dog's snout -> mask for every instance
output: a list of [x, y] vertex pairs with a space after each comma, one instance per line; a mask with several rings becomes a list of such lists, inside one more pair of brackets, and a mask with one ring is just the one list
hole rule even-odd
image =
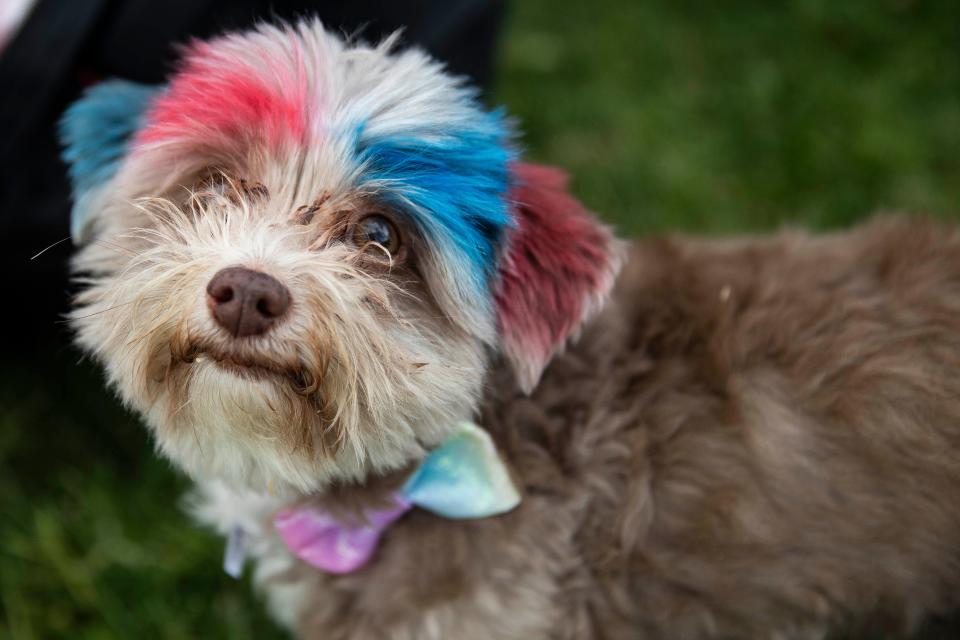
[[251, 336], [261, 334], [268, 330], [289, 308], [291, 300], [289, 292], [285, 286], [275, 278], [267, 274], [242, 267], [230, 267], [221, 270], [214, 275], [207, 287], [208, 301], [211, 313], [215, 321], [235, 337]]

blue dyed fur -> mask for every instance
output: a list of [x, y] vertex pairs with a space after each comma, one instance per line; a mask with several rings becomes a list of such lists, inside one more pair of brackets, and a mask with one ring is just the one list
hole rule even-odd
[[107, 182], [116, 172], [133, 134], [140, 126], [150, 100], [160, 88], [121, 81], [108, 81], [94, 86], [67, 110], [60, 123], [60, 139], [65, 148], [62, 157], [67, 163], [74, 199], [71, 221], [71, 232], [76, 243], [81, 241], [90, 216], [89, 202], [99, 186]]
[[509, 165], [514, 158], [508, 127], [501, 111], [486, 113], [477, 107], [476, 125], [462, 130], [431, 132], [429, 136], [393, 137], [381, 139], [361, 139], [358, 150], [363, 172], [363, 183], [407, 212], [428, 234], [443, 234], [470, 265], [469, 273], [475, 278], [474, 287], [484, 290], [494, 272], [497, 247], [504, 228], [512, 223], [506, 196], [510, 184]]
[[[485, 290], [494, 272], [497, 248], [503, 231], [511, 222], [506, 195], [510, 185], [509, 164], [514, 158], [509, 129], [501, 111], [485, 112], [478, 106], [472, 106], [476, 114], [475, 122], [455, 130], [438, 130], [402, 137], [371, 138], [358, 131], [357, 151], [361, 165], [361, 186], [375, 191], [412, 216], [417, 224], [431, 236], [441, 235], [446, 244], [453, 246], [471, 268], [465, 270], [474, 281], [468, 284], [474, 291]], [[98, 188], [107, 182], [116, 172], [134, 132], [141, 126], [144, 112], [160, 88], [112, 80], [93, 87], [66, 112], [61, 122], [61, 139], [65, 147], [63, 157], [68, 164], [75, 200], [70, 228], [75, 240], [82, 240], [90, 217], [89, 205]]]

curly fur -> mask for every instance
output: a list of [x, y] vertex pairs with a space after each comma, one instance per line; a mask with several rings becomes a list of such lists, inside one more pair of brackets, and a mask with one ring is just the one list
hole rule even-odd
[[[144, 120], [132, 140], [120, 136], [77, 173], [84, 245], [74, 263], [84, 285], [71, 318], [81, 346], [99, 359], [122, 399], [144, 416], [161, 452], [197, 481], [194, 513], [220, 532], [245, 529], [258, 582], [278, 620], [304, 638], [631, 638], [648, 639], [813, 638], [863, 619], [886, 629], [910, 630], [927, 615], [956, 606], [960, 589], [960, 511], [952, 500], [960, 486], [960, 236], [951, 225], [886, 218], [850, 232], [816, 237], [799, 232], [719, 241], [669, 236], [622, 244], [567, 193], [562, 173], [518, 163], [500, 114], [483, 112], [470, 91], [422, 54], [343, 42], [311, 21], [288, 29], [268, 27], [194, 46], [184, 67], [145, 109], [73, 109], [83, 115]], [[354, 517], [381, 502], [424, 454], [468, 418], [489, 430], [523, 494], [521, 507], [501, 517], [453, 522], [416, 509], [391, 527], [372, 565], [351, 575], [329, 576], [293, 558], [271, 526], [272, 515], [289, 504], [313, 502]], [[269, 273], [289, 290], [292, 306], [267, 334], [237, 338], [224, 331], [209, 314], [205, 286], [220, 269], [237, 265]], [[390, 217], [406, 240], [402, 254], [350, 240], [352, 224], [370, 211]], [[95, 144], [74, 131], [68, 114], [67, 142]], [[223, 94], [241, 102], [233, 114], [222, 109]]]
[[[790, 231], [768, 239], [709, 241], [675, 237], [637, 241], [609, 304], [574, 347], [555, 358], [531, 397], [522, 393], [508, 368], [492, 369], [479, 421], [492, 433], [524, 493], [522, 505], [508, 516], [458, 523], [416, 511], [390, 529], [373, 566], [351, 576], [331, 576], [291, 560], [274, 533], [265, 532], [258, 576], [275, 610], [304, 638], [822, 638], [834, 628], [908, 633], [930, 613], [943, 613], [960, 604], [960, 513], [953, 499], [960, 484], [960, 382], [954, 372], [960, 363], [960, 237], [954, 227], [891, 217], [845, 234], [816, 237]], [[369, 480], [362, 490], [345, 488], [313, 498], [329, 508], [357, 509], [378, 500], [377, 480]]]

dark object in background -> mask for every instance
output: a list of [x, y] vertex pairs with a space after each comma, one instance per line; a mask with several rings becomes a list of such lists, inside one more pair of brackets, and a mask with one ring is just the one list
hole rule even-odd
[[494, 49], [504, 9], [504, 0], [314, 0], [170, 0], [159, 5], [151, 0], [39, 0], [14, 38], [0, 55], [0, 228], [0, 268], [6, 276], [5, 304], [16, 313], [5, 313], [4, 336], [17, 335], [4, 346], [5, 353], [30, 353], [51, 340], [65, 340], [66, 331], [58, 322], [67, 307], [67, 262], [72, 247], [66, 240], [31, 262], [30, 257], [69, 234], [69, 191], [56, 137], [56, 123], [65, 108], [85, 87], [105, 78], [116, 77], [144, 83], [161, 83], [176, 60], [176, 44], [263, 21], [292, 20], [305, 15], [318, 14], [327, 26], [374, 42], [403, 27], [404, 41], [424, 47], [456, 73], [469, 76], [482, 87], [490, 86]]

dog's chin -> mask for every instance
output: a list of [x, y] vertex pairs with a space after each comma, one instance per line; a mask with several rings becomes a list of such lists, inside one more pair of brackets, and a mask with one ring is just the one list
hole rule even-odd
[[196, 480], [219, 479], [234, 486], [285, 493], [305, 493], [321, 489], [334, 479], [360, 477], [364, 471], [342, 449], [330, 427], [329, 418], [317, 383], [301, 368], [277, 361], [199, 349], [188, 358], [175, 360], [159, 385], [159, 397], [145, 413], [162, 452]]
[[[368, 476], [407, 467], [448, 436], [458, 422], [471, 412], [478, 382], [468, 378], [441, 402], [437, 395], [402, 393], [381, 384], [370, 387], [380, 394], [375, 405], [366, 400], [366, 388], [334, 361], [328, 365], [319, 357], [267, 352], [254, 343], [238, 346], [194, 343], [178, 349], [176, 341], [144, 351], [157, 355], [146, 367], [111, 372], [126, 399], [143, 413], [161, 452], [196, 481], [219, 480], [238, 488], [304, 494], [323, 490], [335, 482], [363, 482]], [[442, 371], [417, 371], [422, 389], [436, 389]], [[126, 383], [140, 379], [147, 384]]]

